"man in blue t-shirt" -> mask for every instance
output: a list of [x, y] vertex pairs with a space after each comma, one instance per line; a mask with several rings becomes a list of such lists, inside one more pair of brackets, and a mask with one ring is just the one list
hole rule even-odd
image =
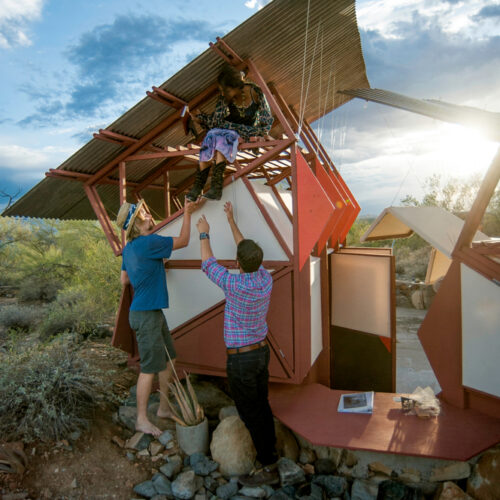
[[197, 208], [197, 204], [186, 200], [182, 227], [178, 237], [162, 236], [150, 233], [155, 223], [143, 200], [137, 204], [123, 203], [117, 217], [117, 223], [126, 233], [127, 243], [122, 252], [122, 260], [121, 281], [123, 285], [131, 284], [134, 290], [134, 294], [129, 314], [129, 323], [136, 333], [139, 351], [141, 371], [137, 383], [137, 411], [136, 430], [157, 436], [162, 432], [148, 420], [147, 406], [152, 387], [154, 376], [158, 372], [160, 388], [160, 403], [157, 416], [164, 419], [171, 415], [168, 405], [168, 388], [172, 374], [172, 367], [176, 354], [172, 339], [162, 309], [168, 308], [168, 293], [163, 259], [168, 259], [174, 250], [185, 247], [189, 244], [192, 212]]

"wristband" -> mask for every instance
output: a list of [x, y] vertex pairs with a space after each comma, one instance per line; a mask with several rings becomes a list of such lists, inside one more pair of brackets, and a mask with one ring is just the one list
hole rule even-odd
[[200, 240], [206, 239], [210, 239], [209, 234], [206, 232], [201, 232], [199, 236]]

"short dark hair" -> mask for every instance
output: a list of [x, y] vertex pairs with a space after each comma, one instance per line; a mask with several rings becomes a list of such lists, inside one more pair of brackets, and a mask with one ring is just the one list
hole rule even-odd
[[237, 259], [243, 271], [249, 273], [257, 271], [262, 263], [263, 259], [263, 252], [259, 245], [252, 240], [248, 239], [244, 239], [240, 241], [237, 247]]
[[245, 83], [242, 78], [241, 73], [232, 66], [226, 63], [223, 66], [221, 71], [218, 76], [217, 80], [218, 84], [224, 87], [228, 87], [232, 88], [239, 89], [243, 88]]

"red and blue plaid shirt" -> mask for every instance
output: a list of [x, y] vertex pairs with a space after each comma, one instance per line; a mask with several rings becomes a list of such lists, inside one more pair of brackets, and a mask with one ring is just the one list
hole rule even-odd
[[224, 340], [227, 347], [240, 347], [256, 343], [265, 339], [268, 330], [266, 319], [270, 301], [273, 281], [271, 275], [261, 266], [256, 272], [250, 273], [232, 274], [224, 267], [218, 264], [214, 256], [202, 262], [202, 270], [207, 274], [208, 278], [222, 289], [225, 293], [226, 301], [224, 316]]

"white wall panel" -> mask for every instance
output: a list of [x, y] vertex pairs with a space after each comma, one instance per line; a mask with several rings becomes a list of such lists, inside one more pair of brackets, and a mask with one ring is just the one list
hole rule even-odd
[[[187, 260], [200, 259], [200, 249], [198, 233], [196, 223], [201, 215], [204, 213], [210, 225], [211, 246], [215, 256], [220, 259], [236, 259], [236, 247], [223, 209], [225, 201], [231, 201], [234, 207], [235, 219], [243, 235], [247, 238], [255, 240], [263, 250], [265, 260], [288, 260], [284, 251], [269, 227], [244, 183], [239, 179], [224, 188], [221, 201], [208, 201], [192, 215], [191, 240], [188, 247], [174, 251], [171, 258], [177, 260]], [[181, 216], [159, 230], [158, 234], [166, 236], [178, 236], [182, 223]]]
[[311, 306], [311, 366], [312, 366], [323, 349], [322, 326], [321, 290], [320, 258], [311, 256], [310, 261]]
[[[163, 309], [170, 329], [172, 330], [216, 304], [224, 299], [224, 293], [219, 287], [212, 283], [201, 270], [171, 269], [167, 273], [167, 283], [169, 295], [169, 309]], [[238, 272], [235, 269], [231, 272]]]
[[331, 277], [331, 287], [332, 321], [333, 325], [386, 337], [391, 337], [391, 256], [381, 256], [341, 253], [334, 253], [331, 257], [332, 266]]
[[500, 287], [465, 265], [461, 264], [462, 353], [462, 361], [463, 385], [481, 391], [500, 397]]
[[[281, 205], [277, 199], [270, 186], [266, 186], [264, 183], [256, 181], [252, 181], [252, 185], [262, 203], [265, 207], [275, 225], [286, 243], [289, 250], [293, 253], [293, 228], [292, 224]], [[280, 191], [283, 200], [288, 209], [287, 199], [291, 200], [291, 193]]]

